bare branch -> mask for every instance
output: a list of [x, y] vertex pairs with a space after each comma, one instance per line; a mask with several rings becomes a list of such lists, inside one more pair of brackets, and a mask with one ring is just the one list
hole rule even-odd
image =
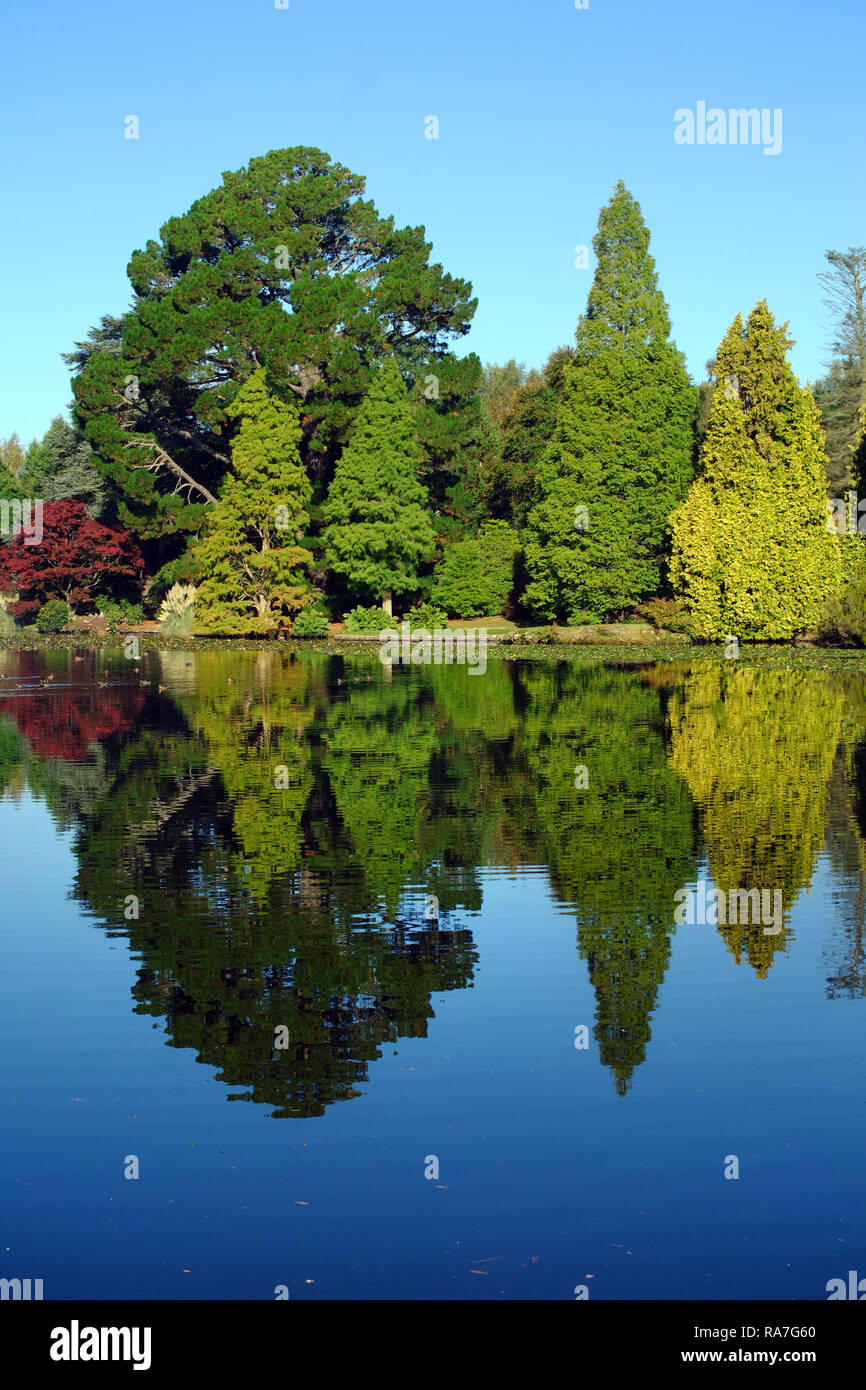
[[157, 472], [160, 468], [165, 468], [176, 477], [177, 481], [173, 491], [173, 495], [185, 489], [190, 497], [193, 490], [200, 494], [208, 504], [216, 504], [217, 498], [203, 485], [195, 481], [155, 440], [139, 436], [129, 441], [124, 448], [148, 448], [151, 452], [151, 460], [142, 466], [148, 471]]

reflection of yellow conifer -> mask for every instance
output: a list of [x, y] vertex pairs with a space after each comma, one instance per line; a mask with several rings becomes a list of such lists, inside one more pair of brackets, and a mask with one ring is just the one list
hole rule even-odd
[[[671, 735], [671, 764], [684, 777], [701, 812], [711, 874], [716, 885], [727, 893], [732, 888], [781, 889], [786, 918], [797, 895], [808, 884], [824, 838], [826, 794], [844, 713], [844, 691], [833, 674], [817, 670], [763, 669], [730, 663], [692, 667], [672, 693], [668, 707]], [[765, 936], [762, 925], [719, 928], [739, 963], [743, 951], [759, 975], [765, 975], [775, 952], [784, 945], [784, 932]]]
[[841, 737], [846, 746], [850, 758], [856, 746], [866, 739], [866, 683], [860, 670], [843, 672], [839, 677], [844, 697], [844, 708], [841, 732]]
[[[301, 819], [313, 784], [309, 750], [301, 736], [316, 712], [313, 702], [303, 699], [314, 670], [308, 663], [288, 664], [274, 660], [273, 654], [203, 653], [198, 657], [196, 698], [189, 701], [188, 717], [207, 745], [208, 761], [218, 769], [233, 807], [233, 828], [241, 847], [241, 866], [253, 898], [263, 899], [273, 878], [295, 871], [301, 862]], [[275, 786], [276, 769], [285, 767], [287, 786]]]

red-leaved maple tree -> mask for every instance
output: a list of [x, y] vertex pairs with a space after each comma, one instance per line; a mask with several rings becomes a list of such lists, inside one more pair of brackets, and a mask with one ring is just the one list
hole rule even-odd
[[60, 597], [72, 606], [91, 603], [95, 596], [129, 591], [139, 585], [144, 567], [144, 560], [136, 542], [127, 530], [118, 524], [108, 526], [88, 518], [84, 503], [67, 499], [56, 502], [44, 502], [42, 538], [38, 545], [26, 545], [23, 533], [0, 547], [0, 591], [18, 591], [20, 602], [8, 604], [8, 612], [15, 617], [27, 617], [42, 602]]

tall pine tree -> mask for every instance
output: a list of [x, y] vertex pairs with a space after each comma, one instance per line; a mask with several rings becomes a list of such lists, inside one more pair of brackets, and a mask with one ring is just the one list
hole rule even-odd
[[409, 401], [399, 368], [390, 358], [377, 374], [359, 412], [354, 433], [338, 462], [324, 510], [328, 524], [324, 537], [328, 565], [356, 596], [381, 603], [386, 612], [392, 612], [392, 598], [418, 589], [417, 565], [433, 556], [434, 537], [425, 490], [417, 478], [420, 458]]
[[671, 323], [649, 250], [649, 234], [637, 202], [620, 181], [601, 215], [593, 244], [598, 263], [586, 311], [578, 323], [574, 362], [565, 364], [554, 435], [538, 466], [535, 503], [529, 517], [525, 557], [530, 580], [523, 600], [539, 619], [563, 618], [572, 623], [597, 621], [620, 612], [659, 589], [663, 579], [668, 515], [684, 496], [692, 475], [696, 391], [689, 382], [682, 356], [670, 340]]
[[708, 430], [701, 453], [701, 471], [682, 506], [672, 515], [673, 549], [670, 577], [693, 617], [697, 634], [715, 640], [734, 634], [746, 639], [785, 640], [817, 624], [826, 601], [837, 593], [840, 580], [840, 539], [829, 531], [825, 491], [826, 459], [819, 412], [810, 390], [800, 387], [788, 362], [787, 324], [777, 327], [765, 300], [751, 312], [745, 328], [738, 314], [721, 345], [712, 368], [715, 387]]
[[291, 616], [302, 607], [307, 584], [304, 569], [312, 560], [312, 554], [295, 543], [295, 534], [307, 524], [311, 487], [299, 453], [301, 433], [297, 409], [268, 394], [264, 370], [258, 369], [246, 382], [229, 407], [229, 414], [240, 417], [240, 426], [232, 447], [232, 473], [226, 478], [216, 504], [209, 510], [196, 556], [197, 571], [203, 578], [196, 595], [196, 625], [205, 630], [229, 633], [265, 633], [275, 630], [283, 616]]

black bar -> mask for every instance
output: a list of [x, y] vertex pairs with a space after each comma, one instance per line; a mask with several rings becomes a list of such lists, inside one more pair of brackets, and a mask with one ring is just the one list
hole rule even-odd
[[[269, 1371], [290, 1376], [310, 1365], [330, 1368], [328, 1379], [338, 1375], [333, 1352], [351, 1375], [405, 1371], [407, 1344], [416, 1335], [425, 1341], [418, 1373], [428, 1386], [439, 1369], [451, 1382], [458, 1373], [471, 1376], [475, 1357], [484, 1357], [488, 1373], [521, 1346], [540, 1370], [564, 1358], [576, 1376], [605, 1368], [617, 1379], [630, 1370], [649, 1376], [677, 1367], [700, 1374], [707, 1365], [779, 1371], [805, 1367], [825, 1379], [852, 1364], [864, 1337], [864, 1314], [839, 1302], [760, 1302], [576, 1301], [567, 1307], [532, 1303], [523, 1314], [492, 1301], [331, 1303], [311, 1298], [269, 1302], [2, 1302], [0, 1308], [4, 1363], [60, 1377], [99, 1375], [171, 1377], [216, 1374], [224, 1385], [256, 1380]], [[129, 1329], [129, 1339], [117, 1338], [118, 1352], [128, 1352], [129, 1360], [55, 1360], [50, 1353], [103, 1347], [86, 1329]], [[143, 1363], [148, 1346], [143, 1329], [150, 1329], [149, 1366], [134, 1371], [133, 1357]], [[447, 1327], [454, 1315], [456, 1341]], [[106, 1355], [111, 1356], [112, 1339], [105, 1338]], [[536, 1341], [539, 1332], [557, 1341]]]

